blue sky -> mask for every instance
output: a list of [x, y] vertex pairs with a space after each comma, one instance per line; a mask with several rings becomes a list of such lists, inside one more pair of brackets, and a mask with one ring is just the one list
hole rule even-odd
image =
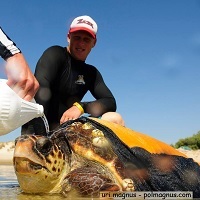
[[[189, 137], [200, 131], [200, 12], [200, 0], [94, 0], [75, 0], [71, 1], [59, 0], [28, 1], [22, 0], [16, 1], [11, 0], [1, 2], [0, 24], [4, 30], [17, 44], [23, 52], [33, 72], [34, 72], [36, 63], [44, 50], [50, 46], [57, 45], [66, 46], [67, 42], [66, 37], [69, 26], [73, 18], [82, 15], [89, 15], [97, 21], [98, 27], [97, 44], [89, 56], [86, 62], [95, 66], [99, 69], [103, 76], [106, 83], [113, 93], [116, 98], [118, 107], [117, 111], [121, 113], [126, 122], [126, 126], [137, 131], [142, 132], [169, 144], [175, 143], [181, 138]], [[0, 136], [0, 142], [13, 140], [20, 135], [20, 130], [18, 129], [4, 136]], [[5, 78], [3, 71], [3, 60], [0, 58], [0, 78]], [[89, 94], [85, 96], [85, 100], [93, 100], [92, 96]]]

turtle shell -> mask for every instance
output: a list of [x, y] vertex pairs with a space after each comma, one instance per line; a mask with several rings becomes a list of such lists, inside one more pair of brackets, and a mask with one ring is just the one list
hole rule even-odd
[[[115, 134], [118, 138], [118, 141], [122, 142], [130, 148], [136, 147], [140, 147], [143, 148], [151, 153], [155, 153], [159, 154], [163, 153], [171, 155], [176, 155], [185, 157], [187, 156], [178, 151], [169, 145], [148, 135], [141, 133], [125, 127], [119, 125], [115, 123], [113, 123], [103, 120], [95, 118], [90, 118], [94, 121], [98, 122], [99, 126], [103, 125], [111, 129], [114, 134], [112, 137], [115, 137]], [[108, 137], [111, 137], [112, 134], [108, 134]]]
[[[62, 129], [69, 126], [75, 122], [80, 122], [83, 124], [89, 123], [93, 128], [101, 131], [109, 145], [103, 148], [104, 143], [98, 146], [101, 150], [106, 148], [105, 152], [100, 154], [98, 151], [92, 150], [92, 155], [87, 159], [93, 159], [103, 165], [107, 165], [109, 169], [118, 179], [119, 184], [123, 185], [124, 179], [133, 180], [134, 190], [139, 191], [193, 191], [194, 195], [200, 197], [200, 166], [194, 160], [189, 158], [172, 147], [162, 142], [147, 135], [134, 131], [130, 129], [101, 119], [82, 117], [76, 120], [67, 122], [60, 127]], [[72, 131], [65, 131], [66, 137], [72, 147], [79, 154], [86, 157], [88, 152], [92, 147], [83, 148], [87, 143], [78, 145], [75, 141], [73, 144], [70, 135]], [[107, 157], [109, 154], [116, 158], [111, 161]], [[81, 130], [73, 132], [77, 135], [80, 134]], [[112, 150], [113, 154], [110, 153], [110, 147]]]

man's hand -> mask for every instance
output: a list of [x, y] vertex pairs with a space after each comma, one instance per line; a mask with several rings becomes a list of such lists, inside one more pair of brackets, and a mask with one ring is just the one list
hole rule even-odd
[[39, 83], [38, 82], [32, 73], [22, 53], [18, 53], [14, 55], [6, 60], [6, 65], [5, 67], [8, 80], [7, 83], [19, 96], [25, 100], [29, 101], [34, 98], [35, 95], [39, 87]]
[[71, 120], [76, 119], [80, 117], [82, 113], [81, 112], [76, 106], [72, 106], [72, 107], [65, 111], [62, 116], [60, 121], [60, 125], [61, 124], [69, 120]]

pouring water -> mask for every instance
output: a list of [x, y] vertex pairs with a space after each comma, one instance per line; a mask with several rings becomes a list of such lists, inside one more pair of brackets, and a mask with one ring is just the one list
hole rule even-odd
[[45, 115], [44, 115], [41, 117], [43, 121], [45, 126], [46, 132], [47, 134], [49, 131], [49, 126], [48, 121]]

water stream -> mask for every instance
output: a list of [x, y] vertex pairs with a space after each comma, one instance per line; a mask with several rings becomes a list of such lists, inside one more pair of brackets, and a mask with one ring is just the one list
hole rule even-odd
[[45, 115], [44, 115], [41, 117], [44, 123], [47, 134], [49, 131], [49, 126], [48, 121]]

